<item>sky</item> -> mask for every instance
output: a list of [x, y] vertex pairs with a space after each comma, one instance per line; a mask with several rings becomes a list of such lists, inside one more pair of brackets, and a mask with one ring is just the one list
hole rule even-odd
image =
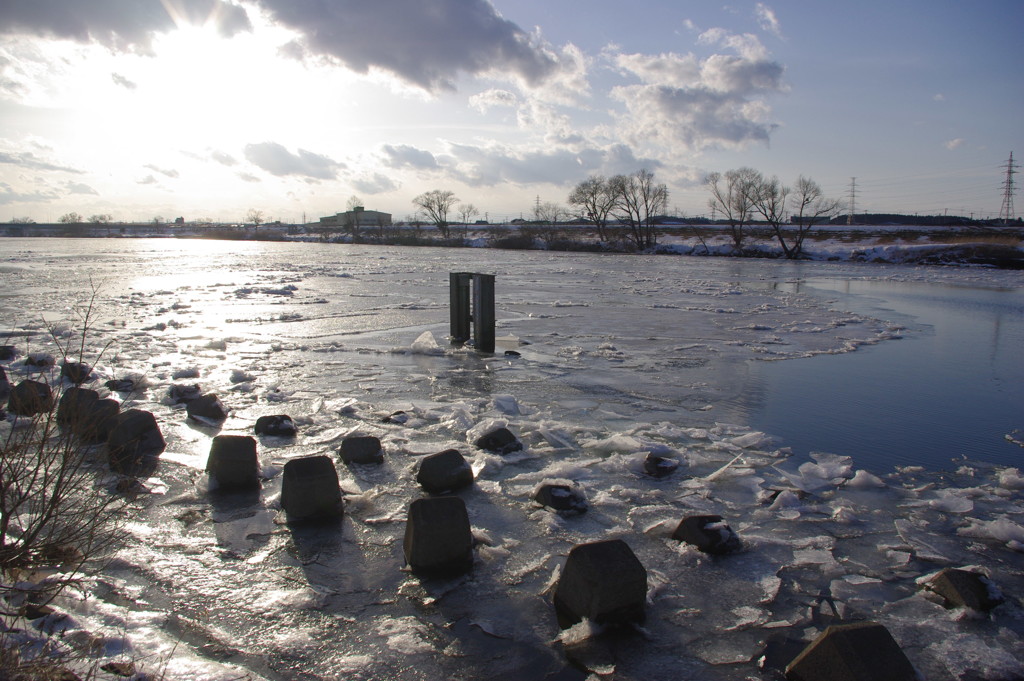
[[1002, 205], [1007, 159], [1024, 160], [1024, 5], [1018, 0], [863, 0], [854, 4], [798, 0], [708, 2], [699, 0], [4, 0], [0, 2], [0, 221], [22, 218], [55, 223], [63, 214], [110, 215], [115, 221], [192, 220], [238, 222], [253, 208], [270, 220], [299, 223], [343, 211], [353, 202], [405, 219], [416, 213], [413, 197], [433, 189], [449, 190], [491, 222], [530, 216], [537, 201], [565, 204], [572, 187], [588, 177], [650, 170], [668, 186], [670, 211], [681, 216], [708, 215], [705, 175], [747, 165], [791, 184], [801, 175], [817, 180], [828, 196], [854, 202], [855, 211], [998, 216]]

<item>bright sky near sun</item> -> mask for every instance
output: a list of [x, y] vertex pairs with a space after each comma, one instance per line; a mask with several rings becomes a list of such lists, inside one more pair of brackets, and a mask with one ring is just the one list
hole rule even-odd
[[1024, 58], [1024, 5], [1018, 0], [865, 0], [847, 3], [795, 0], [706, 2], [702, 0], [379, 0], [1, 0], [0, 5], [0, 221], [23, 217], [49, 223], [68, 212], [147, 222], [154, 217], [240, 221], [249, 208], [289, 223], [344, 211], [350, 198], [402, 220], [415, 211], [411, 198], [429, 189], [449, 189], [493, 222], [530, 213], [536, 199], [564, 204], [571, 187], [587, 177], [650, 170], [669, 187], [672, 211], [689, 216], [708, 213], [705, 174], [747, 165], [791, 183], [801, 174], [816, 179], [830, 196], [848, 199], [854, 177], [856, 211], [992, 216], [1000, 213], [1007, 158], [1024, 159]]

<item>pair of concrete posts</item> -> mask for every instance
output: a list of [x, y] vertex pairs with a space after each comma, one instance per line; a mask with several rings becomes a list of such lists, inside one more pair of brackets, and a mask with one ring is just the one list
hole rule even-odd
[[[459, 272], [450, 274], [450, 335], [453, 342], [464, 343], [471, 338], [471, 329], [475, 348], [480, 352], [493, 353], [495, 349], [495, 327], [496, 321], [494, 295], [495, 287], [495, 276], [486, 274]], [[472, 298], [469, 296], [472, 288]]]

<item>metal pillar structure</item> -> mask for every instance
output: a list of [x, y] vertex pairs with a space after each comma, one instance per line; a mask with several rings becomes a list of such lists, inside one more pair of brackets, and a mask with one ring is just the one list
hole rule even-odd
[[495, 275], [459, 272], [450, 274], [450, 333], [452, 342], [463, 343], [469, 340], [471, 326], [474, 345], [478, 351], [492, 353], [495, 349], [495, 330], [496, 320], [494, 296], [495, 284]]

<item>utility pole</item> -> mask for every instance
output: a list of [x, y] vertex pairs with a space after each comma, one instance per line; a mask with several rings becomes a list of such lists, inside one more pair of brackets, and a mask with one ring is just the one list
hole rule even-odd
[[848, 217], [847, 224], [852, 226], [855, 211], [856, 191], [856, 177], [851, 177], [849, 196], [850, 211]]
[[1013, 195], [1015, 190], [1013, 176], [1017, 171], [1019, 164], [1014, 163], [1012, 150], [1005, 166], [1006, 170], [1006, 174], [1003, 186], [1004, 189], [1002, 205], [999, 216], [1000, 221], [1004, 224], [1008, 224], [1015, 219], [1013, 200]]

